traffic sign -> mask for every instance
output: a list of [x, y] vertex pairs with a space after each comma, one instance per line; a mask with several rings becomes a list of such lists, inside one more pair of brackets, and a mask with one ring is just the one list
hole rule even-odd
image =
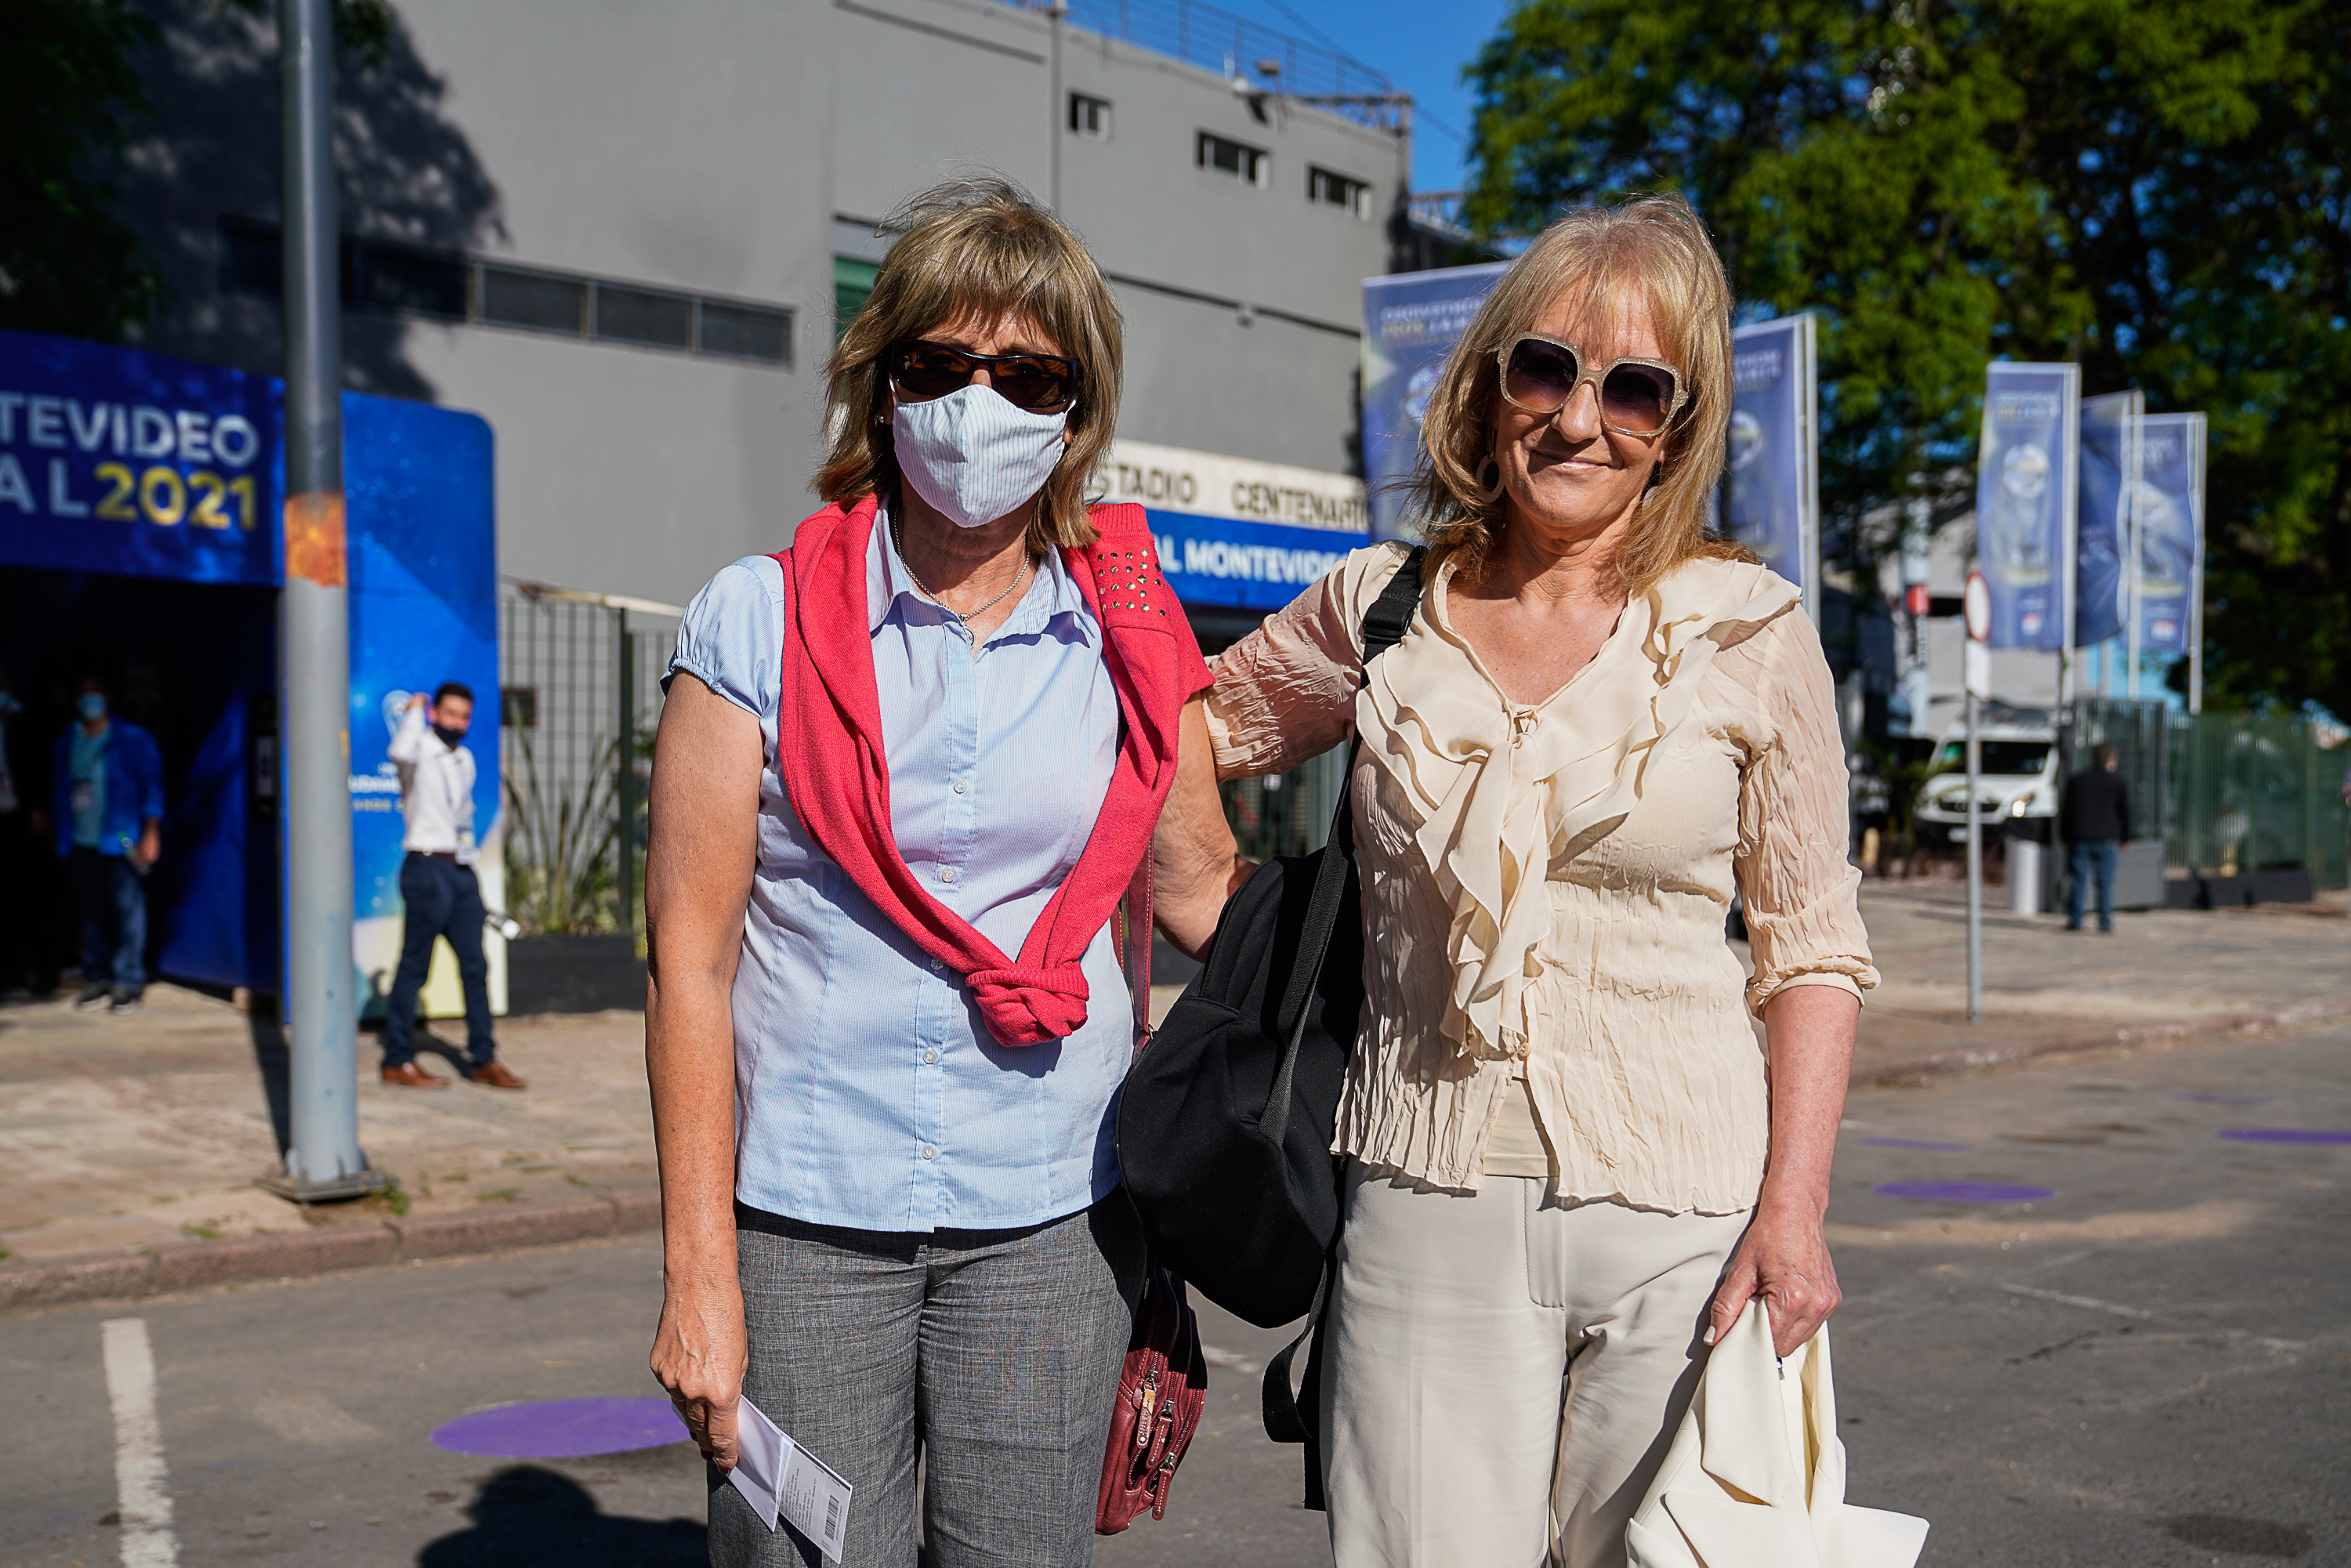
[[1987, 641], [1991, 629], [1992, 605], [1989, 586], [1981, 571], [1970, 570], [1966, 581], [1963, 604], [1966, 631], [1970, 640], [1980, 643]]

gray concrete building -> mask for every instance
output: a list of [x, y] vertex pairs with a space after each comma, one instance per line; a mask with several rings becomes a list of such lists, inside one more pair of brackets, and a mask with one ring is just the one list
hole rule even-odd
[[[1237, 515], [1280, 545], [1354, 543], [1346, 476], [1356, 471], [1359, 280], [1384, 270], [1410, 173], [1408, 119], [1383, 79], [1348, 60], [1187, 0], [1082, 0], [1065, 10], [967, 0], [792, 0], [780, 5], [621, 0], [396, 0], [398, 28], [378, 58], [346, 54], [340, 81], [347, 358], [351, 385], [479, 412], [496, 431], [500, 571], [516, 578], [678, 604], [727, 559], [779, 547], [809, 508], [836, 311], [854, 308], [888, 241], [875, 225], [913, 192], [972, 167], [1002, 171], [1064, 214], [1093, 247], [1126, 315], [1128, 382], [1120, 434], [1155, 465], [1280, 465], [1260, 483], [1244, 473], [1221, 494], [1329, 494], [1269, 515], [1194, 497], [1186, 516]], [[170, 298], [144, 346], [267, 373], [278, 370], [277, 55], [267, 21], [206, 0], [154, 0], [163, 41], [145, 66], [157, 112], [125, 175], [125, 211], [162, 262]], [[1259, 607], [1323, 551], [1250, 553], [1254, 590], [1225, 591], [1230, 570], [1195, 584], [1205, 601]]]

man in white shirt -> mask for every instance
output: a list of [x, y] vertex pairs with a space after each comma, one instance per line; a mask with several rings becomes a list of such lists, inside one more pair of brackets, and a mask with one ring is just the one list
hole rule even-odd
[[444, 1089], [449, 1081], [424, 1071], [415, 1061], [414, 1013], [436, 938], [446, 937], [457, 959], [465, 1002], [471, 1082], [490, 1087], [520, 1090], [526, 1082], [496, 1061], [482, 935], [486, 915], [473, 866], [475, 849], [473, 828], [475, 761], [464, 744], [473, 712], [473, 693], [459, 682], [444, 682], [428, 705], [422, 692], [413, 695], [386, 753], [398, 770], [405, 826], [400, 889], [404, 907], [403, 948], [388, 999], [381, 1078], [388, 1085], [421, 1089]]

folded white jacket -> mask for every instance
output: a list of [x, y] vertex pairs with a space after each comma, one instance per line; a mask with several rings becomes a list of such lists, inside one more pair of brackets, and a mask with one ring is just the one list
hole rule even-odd
[[1927, 1520], [1844, 1504], [1845, 1455], [1837, 1430], [1826, 1327], [1782, 1363], [1774, 1354], [1768, 1317], [1760, 1301], [1754, 1301], [1714, 1348], [1663, 1466], [1627, 1529], [1628, 1568], [1913, 1568], [1929, 1528]]

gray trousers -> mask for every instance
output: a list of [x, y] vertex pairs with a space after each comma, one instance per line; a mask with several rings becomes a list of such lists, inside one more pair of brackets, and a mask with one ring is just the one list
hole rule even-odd
[[[1108, 1426], [1143, 1273], [1144, 1249], [1126, 1197], [1117, 1193], [1086, 1211], [1040, 1226], [1001, 1231], [873, 1232], [810, 1225], [737, 1207], [738, 1249], [750, 1356], [744, 1391], [789, 1434], [854, 1487], [841, 1560], [844, 1568], [912, 1568], [916, 1562], [917, 1458], [922, 1458], [921, 1511], [929, 1568], [1082, 1568], [1092, 1561], [1094, 1511]], [[820, 1563], [818, 1551], [782, 1522], [771, 1535], [737, 1490], [712, 1469], [709, 1497], [709, 1561], [721, 1568]]]

